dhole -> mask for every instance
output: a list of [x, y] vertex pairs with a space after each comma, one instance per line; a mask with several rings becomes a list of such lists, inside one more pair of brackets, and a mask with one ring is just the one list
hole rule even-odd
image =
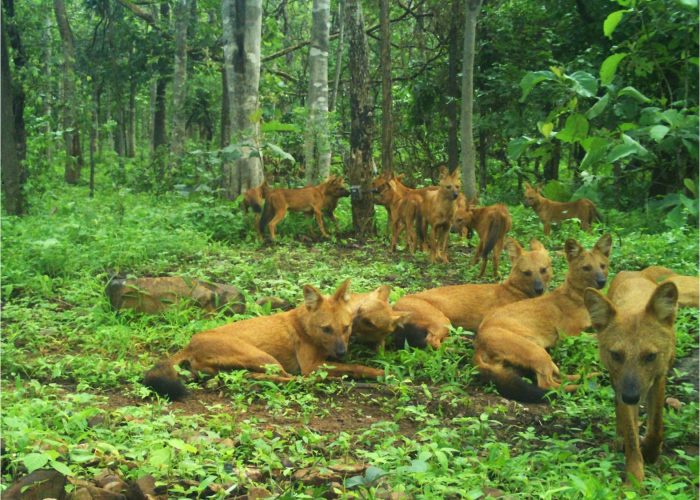
[[401, 233], [406, 232], [406, 245], [412, 255], [415, 251], [417, 243], [416, 223], [422, 200], [421, 196], [415, 192], [405, 191], [401, 194], [399, 186], [399, 181], [393, 178], [380, 177], [373, 182], [372, 189], [375, 194], [376, 202], [386, 207], [389, 218], [389, 226], [391, 230], [391, 252], [395, 251]]
[[[322, 366], [329, 357], [340, 358], [346, 354], [352, 325], [352, 316], [349, 305], [349, 281], [345, 281], [332, 296], [323, 296], [317, 289], [310, 285], [303, 286], [304, 304], [290, 311], [240, 321], [195, 334], [187, 346], [168, 359], [159, 363], [145, 375], [144, 384], [159, 393], [173, 399], [181, 398], [186, 391], [175, 370], [174, 365], [187, 364], [192, 371], [214, 374], [222, 370], [245, 369], [254, 372], [263, 372], [266, 365], [277, 366], [280, 380], [287, 378], [294, 373], [308, 374]], [[380, 370], [360, 365], [333, 363], [329, 375], [348, 375], [356, 377], [378, 377], [384, 373]]]
[[465, 209], [457, 208], [454, 225], [457, 231], [462, 234], [467, 233], [471, 230], [476, 230], [479, 237], [479, 245], [474, 254], [472, 264], [476, 264], [480, 258], [482, 260], [479, 278], [485, 274], [489, 253], [493, 252], [492, 259], [494, 276], [497, 277], [500, 257], [504, 244], [505, 236], [512, 226], [512, 219], [506, 206], [501, 204], [482, 207], [469, 207]]
[[608, 292], [608, 296], [613, 300], [619, 283], [621, 283], [632, 277], [640, 277], [648, 280], [656, 284], [668, 282], [672, 282], [676, 285], [679, 294], [678, 303], [679, 307], [693, 307], [698, 308], [700, 300], [699, 296], [700, 292], [700, 279], [696, 276], [689, 276], [679, 275], [670, 269], [662, 266], [651, 266], [639, 271], [623, 271], [617, 274], [611, 283]]
[[264, 201], [270, 189], [265, 179], [259, 186], [246, 190], [243, 195], [243, 199], [241, 203], [242, 208], [245, 214], [250, 208], [255, 214], [254, 220], [255, 230], [262, 239], [262, 235], [260, 232], [259, 224]]
[[590, 232], [591, 224], [596, 220], [601, 221], [602, 219], [598, 211], [593, 202], [585, 198], [569, 202], [557, 202], [543, 197], [537, 188], [532, 187], [529, 183], [525, 183], [525, 205], [534, 209], [544, 226], [544, 234], [549, 236], [551, 229], [551, 222], [559, 222], [566, 219], [576, 218], [580, 220], [582, 229]]
[[267, 195], [259, 224], [260, 234], [264, 234], [265, 228], [269, 229], [271, 240], [276, 240], [276, 226], [285, 216], [288, 210], [312, 213], [315, 217], [321, 233], [325, 237], [329, 236], [325, 229], [322, 216], [324, 208], [327, 212], [337, 204], [337, 199], [349, 193], [342, 180], [334, 176], [330, 176], [323, 183], [316, 186], [307, 186], [302, 188], [290, 189], [281, 188], [277, 189], [270, 189]]
[[446, 263], [448, 259], [447, 249], [449, 233], [451, 228], [456, 207], [456, 203], [461, 187], [461, 180], [458, 169], [450, 173], [445, 166], [440, 166], [440, 174], [439, 189], [427, 192], [419, 214], [423, 221], [418, 225], [421, 236], [427, 234], [426, 227], [430, 225], [430, 235], [427, 239], [429, 245], [431, 261], [435, 262], [439, 260]]
[[[584, 298], [594, 327], [598, 332], [599, 349], [601, 360], [608, 370], [615, 393], [616, 423], [616, 435], [624, 444], [626, 479], [633, 478], [640, 483], [644, 478], [644, 462], [655, 462], [660, 454], [663, 438], [663, 411], [666, 377], [673, 364], [675, 356], [675, 333], [674, 324], [677, 306], [678, 292], [674, 282], [668, 282], [658, 285], [643, 277], [627, 275], [618, 282], [617, 292], [611, 302], [594, 289], [587, 289]], [[647, 419], [646, 437], [639, 443], [639, 403], [646, 399]]]
[[398, 343], [403, 346], [403, 334], [408, 329], [416, 336], [415, 331], [424, 331], [428, 345], [437, 348], [448, 334], [450, 325], [472, 331], [476, 331], [484, 316], [497, 307], [528, 298], [540, 295], [545, 291], [552, 275], [551, 261], [547, 252], [540, 242], [533, 239], [530, 244], [531, 251], [526, 251], [514, 240], [509, 238], [505, 245], [512, 265], [511, 272], [507, 280], [500, 284], [469, 284], [440, 287], [402, 297], [394, 306], [394, 310], [410, 312], [411, 316], [406, 323], [397, 333]]
[[350, 294], [349, 306], [353, 317], [351, 337], [361, 343], [371, 345], [378, 351], [384, 348], [386, 338], [407, 321], [411, 313], [394, 311], [388, 301], [390, 290], [389, 285], [384, 285], [369, 293], [361, 294]]
[[[586, 251], [577, 241], [570, 239], [565, 242], [565, 251], [569, 269], [564, 284], [546, 295], [517, 302], [495, 309], [483, 320], [476, 335], [474, 361], [483, 377], [494, 381], [500, 394], [508, 398], [526, 402], [541, 402], [546, 391], [560, 386], [559, 370], [546, 350], [555, 345], [561, 333], [568, 335], [579, 335], [581, 331], [591, 325], [590, 317], [584, 305], [583, 297], [585, 289], [590, 287], [600, 289], [605, 286], [608, 272], [608, 264], [612, 241], [610, 235], [606, 234], [600, 238], [591, 251]], [[536, 385], [527, 382], [520, 376], [524, 373], [536, 375]], [[566, 390], [574, 390], [576, 386], [569, 386]], [[573, 375], [569, 380], [577, 378]]]

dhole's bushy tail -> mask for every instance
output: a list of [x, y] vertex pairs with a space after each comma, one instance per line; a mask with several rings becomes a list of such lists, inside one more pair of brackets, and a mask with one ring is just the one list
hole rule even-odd
[[271, 221], [274, 215], [274, 208], [272, 204], [269, 199], [266, 199], [263, 206], [262, 210], [262, 214], [259, 221], [259, 230], [261, 235], [264, 235], [265, 229], [270, 221]]
[[596, 221], [599, 222], [604, 222], [602, 215], [594, 204], [591, 204], [590, 211], [590, 223], [592, 223]]
[[164, 360], [159, 362], [145, 374], [143, 384], [162, 396], [166, 396], [171, 400], [178, 400], [185, 396], [187, 391], [183, 383], [179, 378], [178, 374], [174, 368], [171, 360]]
[[394, 333], [394, 346], [398, 349], [403, 349], [406, 343], [412, 347], [423, 348], [427, 347], [427, 329], [423, 328], [411, 323], [410, 323], [397, 327]]
[[508, 399], [526, 403], [544, 403], [547, 401], [545, 397], [548, 391], [541, 389], [536, 385], [524, 379], [515, 369], [498, 365], [484, 365], [477, 362], [478, 369], [481, 375], [484, 380], [493, 382], [499, 394]]
[[491, 223], [488, 230], [487, 239], [486, 243], [483, 249], [481, 257], [484, 259], [486, 259], [495, 246], [504, 228], [504, 220], [499, 216], [494, 219]]

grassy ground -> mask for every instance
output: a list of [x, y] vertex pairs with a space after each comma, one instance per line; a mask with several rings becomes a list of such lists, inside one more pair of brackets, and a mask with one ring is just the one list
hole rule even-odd
[[[118, 271], [136, 276], [178, 274], [234, 284], [246, 293], [248, 312], [233, 319], [265, 314], [254, 300], [271, 294], [299, 304], [302, 284], [312, 283], [327, 294], [348, 277], [354, 291], [367, 291], [381, 284], [392, 284], [392, 300], [406, 293], [440, 285], [477, 281], [466, 243], [453, 236], [450, 265], [430, 265], [425, 256], [389, 255], [384, 235], [362, 246], [346, 235], [350, 216], [346, 199], [338, 209], [341, 232], [330, 241], [317, 241], [315, 226], [303, 216], [291, 216], [278, 227], [283, 236], [277, 245], [261, 246], [234, 205], [206, 197], [156, 196], [120, 191], [99, 194], [91, 201], [83, 188], [58, 188], [35, 198], [31, 214], [21, 219], [5, 217], [2, 222], [2, 488], [30, 470], [46, 466], [86, 480], [108, 467], [130, 480], [150, 473], [170, 497], [228, 497], [263, 488], [272, 495], [293, 498], [340, 495], [349, 498], [468, 497], [510, 495], [523, 498], [610, 497], [696, 498], [698, 493], [698, 386], [685, 381], [683, 365], [672, 372], [667, 393], [681, 401], [680, 409], [666, 410], [666, 442], [659, 463], [647, 466], [643, 493], [622, 491], [623, 454], [611, 450], [614, 433], [613, 393], [605, 376], [594, 380], [573, 395], [563, 394], [549, 405], [523, 405], [500, 398], [490, 386], [482, 386], [470, 365], [472, 332], [455, 331], [439, 351], [392, 351], [377, 355], [358, 346], [350, 350], [354, 360], [386, 369], [386, 379], [377, 384], [326, 380], [323, 373], [285, 385], [249, 381], [236, 371], [190, 385], [191, 395], [180, 404], [154, 399], [139, 382], [144, 371], [156, 360], [186, 344], [193, 333], [231, 321], [227, 316], [208, 317], [197, 309], [183, 306], [156, 317], [111, 312], [103, 289], [110, 275]], [[582, 233], [575, 222], [567, 222], [546, 239], [532, 211], [513, 206], [514, 236], [523, 243], [535, 235], [554, 253], [555, 287], [564, 277], [563, 241], [573, 236], [589, 248], [605, 229], [615, 234], [611, 271], [661, 264], [692, 275], [698, 272], [698, 232], [696, 228], [665, 229], [657, 214], [607, 212], [606, 228], [598, 226], [594, 235]], [[586, 334], [562, 341], [553, 352], [554, 359], [569, 373], [599, 370], [595, 336]], [[698, 353], [698, 312], [684, 309], [677, 320], [679, 359]], [[386, 217], [380, 207], [378, 226], [383, 233]], [[509, 271], [506, 258], [501, 273]]]

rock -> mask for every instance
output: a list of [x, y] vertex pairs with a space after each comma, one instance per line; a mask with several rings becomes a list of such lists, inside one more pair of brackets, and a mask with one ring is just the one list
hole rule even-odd
[[42, 500], [47, 498], [51, 498], [61, 500], [65, 498], [65, 487], [67, 480], [65, 476], [52, 469], [40, 469], [18, 480], [2, 493], [3, 499], [10, 500]]

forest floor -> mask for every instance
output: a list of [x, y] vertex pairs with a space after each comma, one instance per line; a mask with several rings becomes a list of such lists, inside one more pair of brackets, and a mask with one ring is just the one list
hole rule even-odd
[[[587, 381], [578, 392], [556, 394], [551, 403], [536, 405], [508, 401], [480, 381], [471, 364], [471, 333], [455, 329], [439, 351], [403, 350], [378, 353], [353, 345], [351, 360], [386, 369], [381, 381], [327, 380], [322, 373], [286, 384], [253, 381], [238, 371], [188, 383], [189, 395], [179, 403], [156, 399], [139, 383], [143, 373], [154, 361], [186, 344], [193, 333], [237, 319], [271, 312], [254, 304], [258, 297], [273, 295], [298, 304], [302, 285], [310, 282], [327, 294], [348, 277], [353, 291], [368, 291], [382, 284], [392, 285], [392, 302], [405, 293], [455, 283], [494, 281], [492, 275], [478, 281], [466, 241], [451, 237], [451, 264], [430, 264], [425, 255], [389, 254], [383, 236], [362, 245], [343, 232], [327, 241], [317, 240], [315, 226], [305, 218], [292, 216], [280, 225], [280, 243], [260, 245], [237, 209], [202, 199], [186, 200], [117, 193], [92, 202], [76, 201], [75, 191], [44, 197], [28, 218], [3, 220], [2, 383], [3, 402], [2, 451], [3, 490], [31, 471], [47, 468], [68, 477], [68, 491], [95, 496], [107, 470], [126, 484], [111, 487], [137, 498], [128, 485], [146, 477], [154, 480], [151, 494], [162, 497], [400, 498], [626, 496], [696, 498], [698, 486], [697, 310], [683, 309], [677, 318], [679, 367], [671, 372], [667, 395], [675, 399], [665, 411], [666, 439], [660, 461], [647, 467], [643, 490], [622, 491], [623, 454], [614, 450], [614, 396], [605, 375]], [[564, 224], [547, 239], [532, 212], [513, 206], [514, 236], [523, 243], [537, 235], [554, 256], [555, 286], [562, 282], [566, 266], [561, 251], [565, 238], [573, 237], [589, 248], [606, 229], [615, 235], [610, 273], [661, 263], [687, 274], [697, 274], [697, 228], [668, 229], [643, 214], [613, 214], [592, 235], [581, 232], [575, 222]], [[103, 287], [114, 272], [138, 276], [185, 275], [233, 284], [245, 293], [248, 312], [234, 317], [208, 316], [194, 307], [176, 307], [157, 317], [111, 312]], [[600, 371], [595, 334], [563, 339], [551, 355], [568, 374]], [[341, 227], [349, 227], [349, 208], [342, 203], [338, 211]], [[501, 275], [509, 273], [507, 258], [503, 258]]]

